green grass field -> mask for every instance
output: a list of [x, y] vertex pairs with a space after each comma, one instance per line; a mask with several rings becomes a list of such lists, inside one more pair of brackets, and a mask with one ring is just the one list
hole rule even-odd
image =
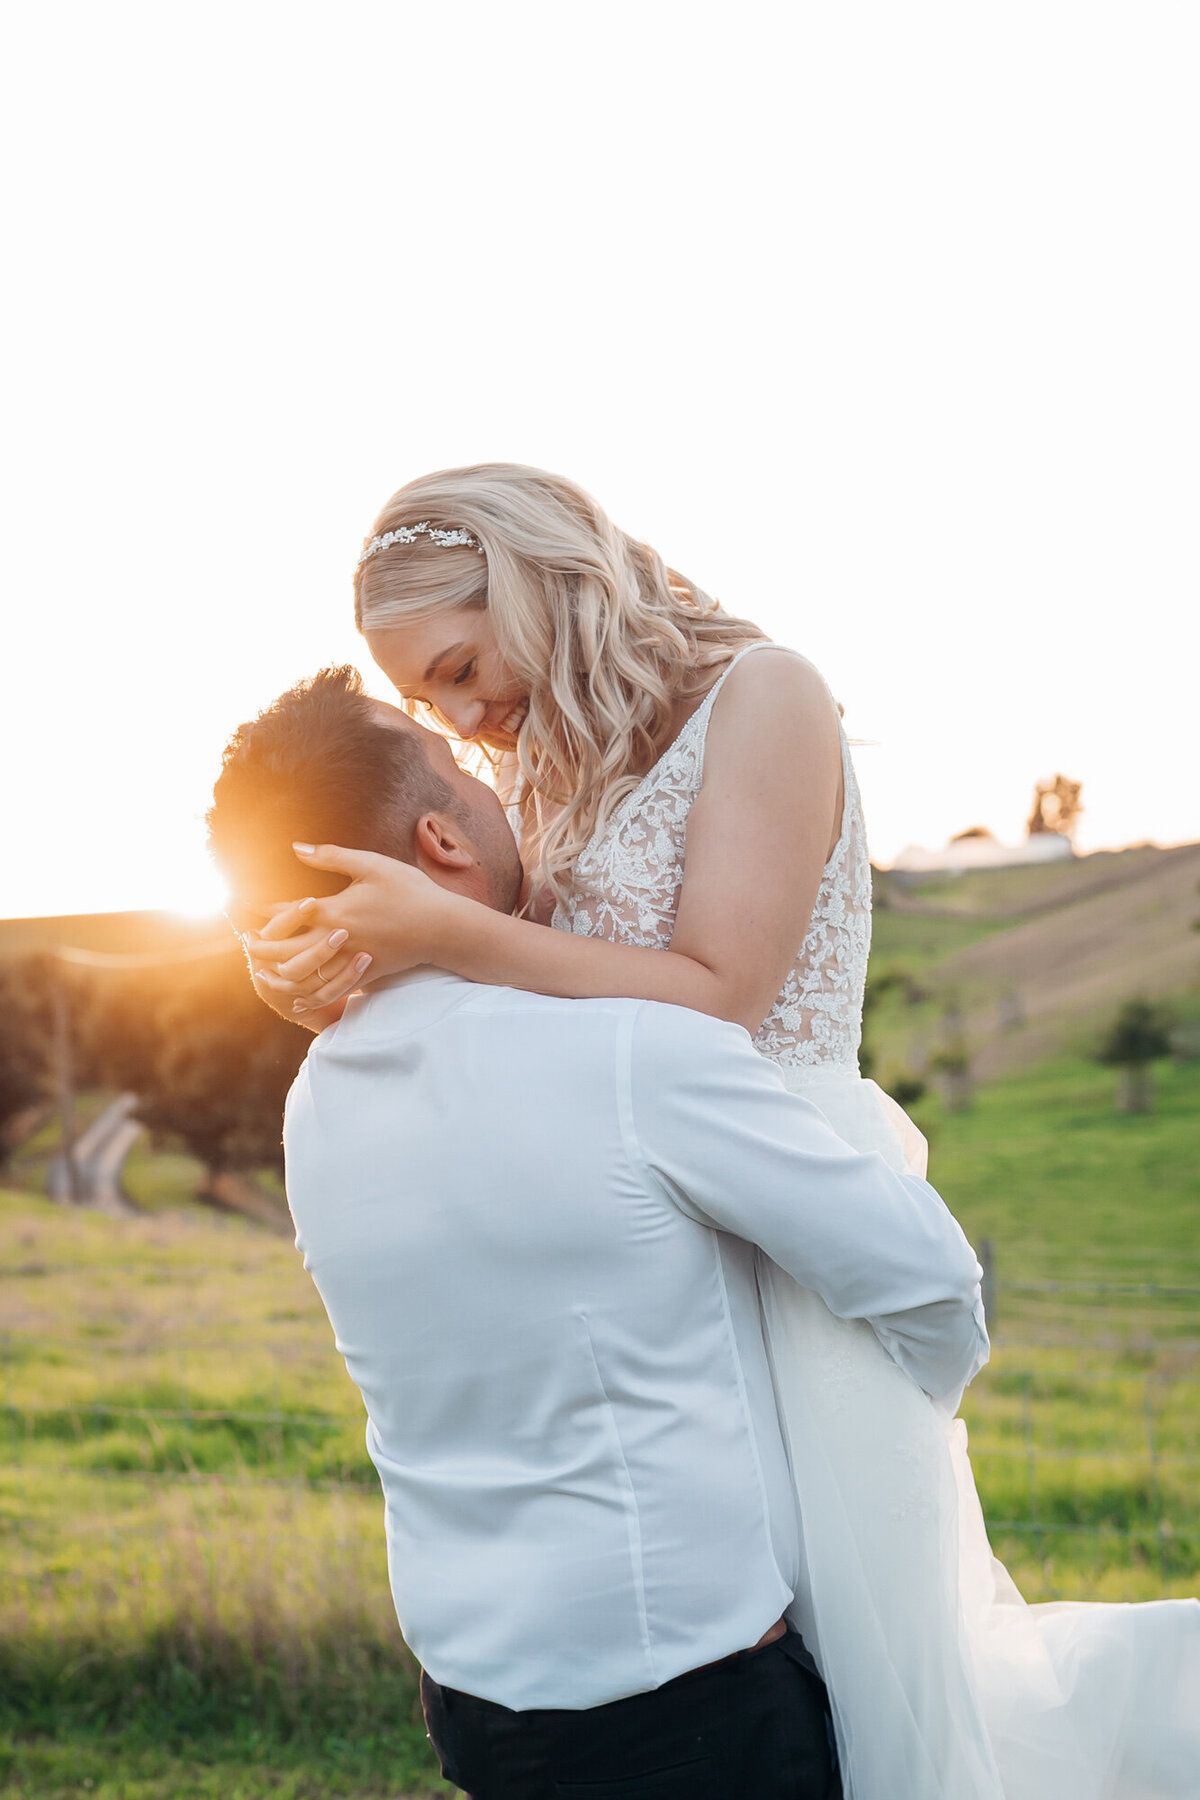
[[1200, 1286], [1200, 1061], [1156, 1064], [1156, 1106], [1148, 1115], [1118, 1113], [1114, 1072], [1084, 1059], [1063, 1057], [980, 1087], [970, 1112], [948, 1114], [932, 1096], [914, 1105], [913, 1115], [930, 1140], [930, 1175], [974, 1241], [986, 1236], [996, 1243], [1001, 1280], [1051, 1279]]
[[[0, 1560], [0, 1794], [42, 1799], [84, 1793], [110, 1800], [404, 1795], [442, 1793], [419, 1722], [412, 1665], [398, 1637], [386, 1582], [379, 1491], [363, 1448], [361, 1404], [334, 1351], [325, 1316], [289, 1242], [185, 1204], [188, 1168], [148, 1155], [130, 1183], [158, 1209], [130, 1221], [70, 1212], [23, 1192], [0, 1198]], [[1157, 1111], [1141, 1118], [1115, 1112], [1112, 1074], [1082, 1060], [1062, 1059], [987, 1085], [970, 1113], [947, 1115], [930, 1095], [915, 1110], [932, 1143], [931, 1174], [975, 1240], [991, 1239], [996, 1265], [995, 1356], [965, 1406], [979, 1485], [996, 1546], [1029, 1598], [1137, 1599], [1200, 1588], [1200, 1301], [1195, 1294], [1105, 1293], [1046, 1282], [1200, 1288], [1197, 1212], [1200, 1064], [1160, 1067]]]
[[364, 1451], [362, 1406], [335, 1353], [323, 1311], [291, 1245], [239, 1221], [188, 1209], [127, 1221], [73, 1213], [21, 1194], [0, 1199], [4, 1257], [0, 1331], [0, 1587], [0, 1794], [93, 1794], [125, 1800], [211, 1795], [389, 1795], [441, 1792], [417, 1712], [413, 1666], [398, 1636], [387, 1583], [378, 1487]]
[[931, 1096], [913, 1111], [931, 1141], [930, 1174], [976, 1245], [986, 1238], [993, 1246], [998, 1287], [992, 1321], [993, 1359], [964, 1406], [976, 1474], [995, 1546], [1028, 1598], [1140, 1599], [1200, 1592], [1200, 1063], [1158, 1066], [1156, 1111], [1126, 1116], [1115, 1111], [1113, 1073], [1092, 1063], [1066, 1058], [988, 1084], [967, 1113], [946, 1114]]

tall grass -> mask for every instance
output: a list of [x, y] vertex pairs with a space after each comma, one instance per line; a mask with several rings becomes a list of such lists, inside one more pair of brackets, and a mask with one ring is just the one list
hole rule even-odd
[[417, 1707], [414, 1667], [397, 1630], [384, 1561], [381, 1496], [364, 1448], [362, 1405], [333, 1349], [328, 1322], [292, 1247], [240, 1221], [186, 1212], [112, 1221], [11, 1193], [0, 1198], [0, 1572], [0, 1793], [107, 1792], [113, 1747], [120, 1747], [121, 1793], [157, 1800], [189, 1793], [386, 1794], [443, 1792]]
[[377, 1495], [309, 1491], [300, 1486], [251, 1487], [220, 1479], [207, 1484], [42, 1471], [34, 1467], [0, 1476], [0, 1515], [5, 1521], [6, 1581], [0, 1628], [0, 1717], [34, 1731], [138, 1725], [163, 1738], [219, 1734], [251, 1724], [260, 1732], [296, 1742], [414, 1725], [414, 1668], [398, 1636], [384, 1565]]

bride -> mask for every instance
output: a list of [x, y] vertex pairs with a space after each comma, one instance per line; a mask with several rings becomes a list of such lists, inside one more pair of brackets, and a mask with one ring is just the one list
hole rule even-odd
[[[453, 736], [491, 761], [520, 838], [528, 878], [523, 916], [511, 919], [442, 891], [405, 863], [324, 846], [307, 860], [353, 879], [334, 897], [282, 909], [249, 948], [263, 997], [320, 1030], [360, 978], [432, 962], [472, 980], [568, 996], [627, 996], [675, 1003], [735, 1021], [852, 1145], [924, 1172], [924, 1141], [906, 1116], [856, 1066], [870, 934], [871, 875], [858, 789], [838, 710], [816, 669], [710, 599], [647, 546], [625, 536], [574, 483], [528, 467], [493, 463], [422, 477], [393, 495], [376, 521], [355, 573], [357, 620], [373, 656], [411, 710], [426, 709]], [[764, 1258], [760, 1272], [763, 1315], [794, 1472], [809, 1584], [794, 1613], [829, 1685], [847, 1800], [1179, 1800], [1200, 1795], [1200, 1602], [1026, 1606], [988, 1546], [955, 1401], [933, 1402], [898, 1369], [865, 1323], [840, 1321]]]

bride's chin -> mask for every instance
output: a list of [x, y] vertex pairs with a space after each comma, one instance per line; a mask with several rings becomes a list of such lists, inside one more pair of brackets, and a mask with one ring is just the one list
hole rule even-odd
[[506, 753], [515, 751], [518, 740], [516, 734], [506, 733], [497, 729], [477, 733], [473, 741], [486, 750], [496, 753]]

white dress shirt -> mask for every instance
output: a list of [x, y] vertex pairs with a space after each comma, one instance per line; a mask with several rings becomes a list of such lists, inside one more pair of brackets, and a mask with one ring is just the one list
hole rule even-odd
[[426, 969], [379, 985], [314, 1042], [289, 1096], [285, 1128], [288, 1194], [302, 1250], [368, 1414], [367, 1445], [384, 1487], [390, 1579], [401, 1630], [434, 1680], [515, 1708], [586, 1708], [646, 1689], [753, 1643], [790, 1603], [802, 1572], [795, 1499], [775, 1407], [756, 1298], [755, 1243], [842, 1316], [868, 1317], [899, 1361], [930, 1393], [959, 1390], [986, 1357], [976, 1258], [932, 1187], [849, 1150], [808, 1102], [790, 1095], [741, 1028], [675, 1007], [623, 1000], [567, 1001], [471, 983]]

